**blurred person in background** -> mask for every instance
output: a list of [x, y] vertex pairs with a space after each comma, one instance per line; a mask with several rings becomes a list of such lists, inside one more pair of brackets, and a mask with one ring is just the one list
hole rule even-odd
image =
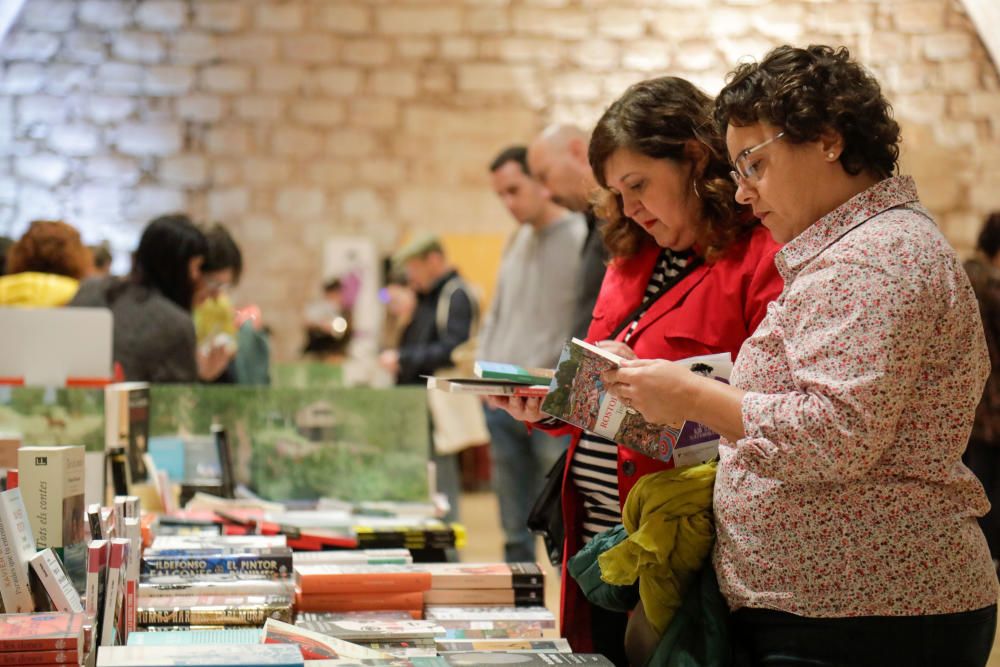
[[[425, 376], [434, 375], [437, 371], [454, 366], [453, 353], [475, 336], [479, 320], [478, 304], [473, 292], [447, 258], [439, 238], [431, 233], [417, 237], [393, 255], [393, 267], [404, 270], [409, 285], [416, 295], [415, 307], [397, 348], [384, 350], [379, 357], [379, 365], [395, 377], [397, 385], [426, 385]], [[431, 455], [437, 471], [437, 489], [448, 498], [450, 510], [445, 519], [451, 521], [458, 519], [460, 487], [458, 452], [440, 453], [435, 446], [433, 416], [431, 414]]]
[[105, 277], [110, 275], [113, 258], [111, 254], [110, 245], [107, 241], [89, 247], [93, 260], [92, 270], [87, 278], [94, 277]]
[[577, 303], [570, 333], [576, 337], [583, 339], [589, 330], [592, 314], [604, 277], [609, 256], [601, 232], [606, 222], [594, 211], [594, 198], [599, 190], [587, 153], [590, 139], [587, 133], [574, 125], [555, 125], [548, 128], [532, 141], [527, 154], [527, 171], [544, 186], [555, 203], [584, 215], [588, 233], [582, 247], [577, 279]]
[[147, 225], [133, 254], [132, 270], [128, 276], [99, 278], [84, 282], [70, 306], [110, 308], [114, 317], [113, 340], [113, 357], [128, 381], [191, 383], [199, 380], [196, 337], [192, 309], [202, 281], [202, 267], [208, 252], [208, 243], [204, 233], [185, 214], [171, 214], [156, 218]]
[[201, 268], [201, 277], [194, 299], [194, 318], [198, 348], [199, 377], [204, 382], [236, 383], [235, 370], [232, 363], [238, 352], [235, 309], [229, 296], [229, 290], [237, 285], [241, 277], [243, 268], [242, 252], [224, 225], [216, 223], [202, 230], [207, 242], [206, 256]]
[[11, 306], [54, 307], [66, 305], [77, 292], [81, 280], [90, 272], [92, 264], [90, 251], [82, 244], [78, 230], [61, 221], [40, 220], [32, 222], [25, 234], [8, 249], [6, 259], [6, 275], [0, 278], [0, 305]]
[[324, 361], [341, 361], [346, 357], [352, 333], [351, 314], [345, 303], [343, 282], [338, 278], [334, 278], [324, 283], [322, 287], [323, 297], [307, 305], [304, 314], [304, 322], [306, 337], [306, 343], [303, 349], [303, 355], [310, 355]]
[[995, 566], [1000, 564], [1000, 475], [1000, 210], [988, 216], [978, 238], [976, 255], [965, 262], [964, 267], [969, 277], [978, 301], [992, 368], [982, 397], [977, 407], [971, 437], [963, 459], [983, 484], [992, 508], [979, 522], [985, 534]]
[[0, 277], [6, 273], [6, 268], [7, 254], [10, 247], [14, 244], [14, 240], [5, 236], [0, 236]]
[[[571, 336], [576, 316], [581, 251], [589, 233], [583, 216], [555, 203], [541, 183], [529, 174], [526, 147], [513, 145], [501, 151], [489, 165], [492, 189], [519, 226], [504, 249], [493, 299], [480, 339], [479, 359], [534, 368], [554, 368], [566, 339]], [[546, 476], [569, 445], [569, 439], [531, 430], [502, 410], [488, 405], [484, 410], [491, 440], [492, 475], [505, 537], [504, 554], [506, 562], [534, 562], [536, 539], [526, 524], [531, 509], [541, 490]]]

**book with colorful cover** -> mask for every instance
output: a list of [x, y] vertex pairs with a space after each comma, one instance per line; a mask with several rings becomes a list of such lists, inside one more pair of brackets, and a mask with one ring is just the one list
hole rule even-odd
[[262, 643], [263, 631], [259, 628], [242, 628], [238, 629], [212, 630], [195, 630], [164, 632], [137, 631], [129, 634], [127, 642], [127, 646], [178, 646], [211, 645], [256, 645]]
[[161, 536], [157, 535], [145, 553], [164, 555], [188, 555], [196, 552], [200, 554], [253, 553], [266, 553], [270, 549], [287, 547], [287, 537], [283, 535], [241, 535], [199, 536], [181, 535]]
[[391, 656], [386, 653], [368, 648], [326, 635], [314, 632], [285, 623], [270, 619], [264, 625], [263, 638], [264, 644], [290, 644], [297, 647], [301, 651], [304, 658], [308, 660], [318, 660], [328, 658], [386, 658]]
[[333, 622], [344, 621], [369, 622], [373, 621], [378, 622], [408, 620], [421, 620], [413, 619], [409, 612], [396, 610], [369, 610], [367, 611], [320, 612], [299, 611], [296, 616], [296, 623], [305, 622]]
[[445, 628], [444, 639], [503, 639], [514, 638], [529, 639], [542, 638], [545, 634], [541, 624], [530, 622], [510, 622], [496, 621], [468, 622], [458, 622], [458, 625], [466, 625], [475, 627], [452, 627], [452, 623], [439, 621]]
[[210, 553], [205, 555], [194, 551], [191, 555], [147, 553], [143, 555], [141, 563], [141, 575], [175, 575], [193, 577], [210, 574], [221, 575], [246, 575], [250, 574], [280, 579], [291, 577], [293, 566], [291, 549], [284, 547], [276, 547], [270, 549], [251, 552]]
[[546, 385], [550, 383], [555, 372], [551, 369], [524, 367], [515, 364], [485, 361], [481, 360], [474, 363], [474, 374], [480, 379], [504, 380], [527, 385]]
[[171, 667], [183, 665], [197, 667], [304, 667], [303, 655], [296, 647], [287, 645], [260, 645], [251, 650], [242, 645], [207, 645], [151, 646], [131, 646], [101, 647], [97, 659], [97, 667]]
[[26, 613], [34, 611], [29, 571], [30, 567], [30, 560], [36, 552], [35, 538], [28, 518], [28, 514], [19, 487], [0, 493], [0, 600], [6, 613]]
[[[718, 450], [719, 436], [703, 425], [693, 422], [681, 422], [663, 425], [647, 423], [642, 415], [608, 392], [600, 376], [604, 372], [618, 368], [625, 359], [595, 345], [573, 338], [564, 346], [548, 394], [541, 406], [542, 412], [655, 459], [680, 467], [699, 464], [714, 458]], [[726, 353], [689, 358], [675, 362], [697, 373], [723, 381], [728, 381], [732, 366], [730, 355]]]
[[0, 614], [0, 652], [25, 651], [75, 651], [82, 655], [85, 651], [84, 634], [85, 615], [59, 612], [31, 614]]
[[147, 481], [148, 475], [143, 456], [148, 452], [150, 404], [150, 385], [144, 382], [128, 382], [108, 385], [104, 388], [105, 394], [105, 435], [106, 449], [110, 450], [119, 447], [126, 451], [131, 483]]

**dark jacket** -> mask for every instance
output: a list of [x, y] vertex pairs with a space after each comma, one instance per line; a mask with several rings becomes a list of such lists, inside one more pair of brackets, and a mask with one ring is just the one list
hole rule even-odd
[[992, 368], [980, 402], [977, 408], [971, 437], [973, 441], [992, 446], [1000, 446], [1000, 272], [983, 258], [979, 257], [966, 261], [964, 265], [977, 297]]
[[70, 306], [110, 308], [113, 316], [113, 357], [115, 362], [121, 365], [126, 380], [166, 383], [193, 383], [198, 381], [195, 328], [191, 314], [161, 294], [158, 290], [138, 285], [120, 278], [96, 278], [82, 283]]
[[585, 213], [588, 230], [588, 234], [582, 249], [578, 285], [578, 300], [573, 323], [572, 335], [581, 339], [585, 338], [590, 326], [592, 314], [603, 282], [609, 257], [601, 229], [605, 223], [592, 210]]
[[[399, 359], [400, 367], [397, 379], [398, 384], [421, 384], [426, 382], [420, 377], [452, 365], [451, 356], [454, 349], [471, 338], [474, 321], [478, 315], [475, 301], [456, 271], [451, 271], [436, 282], [427, 293], [419, 294], [412, 320], [404, 331], [399, 349]], [[445, 296], [449, 299], [446, 306], [440, 302]]]

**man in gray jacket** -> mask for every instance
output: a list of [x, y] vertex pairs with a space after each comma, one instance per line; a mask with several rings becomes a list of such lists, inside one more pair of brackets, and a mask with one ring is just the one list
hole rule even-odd
[[[528, 367], [554, 368], [563, 345], [572, 332], [577, 305], [577, 282], [583, 245], [588, 233], [584, 218], [552, 202], [544, 188], [528, 172], [526, 147], [514, 146], [502, 151], [490, 165], [492, 185], [498, 196], [520, 225], [505, 248], [495, 293], [481, 336], [478, 357], [483, 360], [512, 363]], [[542, 487], [545, 476], [568, 445], [568, 438], [554, 438], [542, 432], [532, 432], [504, 411], [486, 407], [486, 415], [492, 443], [493, 475], [505, 538], [505, 559], [510, 563], [536, 560], [534, 538], [526, 524], [529, 512]]]

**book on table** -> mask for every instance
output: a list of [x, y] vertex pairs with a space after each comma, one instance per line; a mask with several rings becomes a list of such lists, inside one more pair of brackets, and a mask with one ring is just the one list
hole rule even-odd
[[[648, 456], [681, 467], [705, 462], [716, 457], [720, 436], [697, 422], [684, 421], [670, 424], [651, 424], [623, 401], [609, 393], [601, 378], [603, 372], [619, 368], [626, 359], [575, 337], [564, 347], [548, 394], [540, 407], [544, 413]], [[723, 381], [728, 381], [732, 366], [730, 355], [726, 353], [688, 358], [674, 362], [697, 373]]]

